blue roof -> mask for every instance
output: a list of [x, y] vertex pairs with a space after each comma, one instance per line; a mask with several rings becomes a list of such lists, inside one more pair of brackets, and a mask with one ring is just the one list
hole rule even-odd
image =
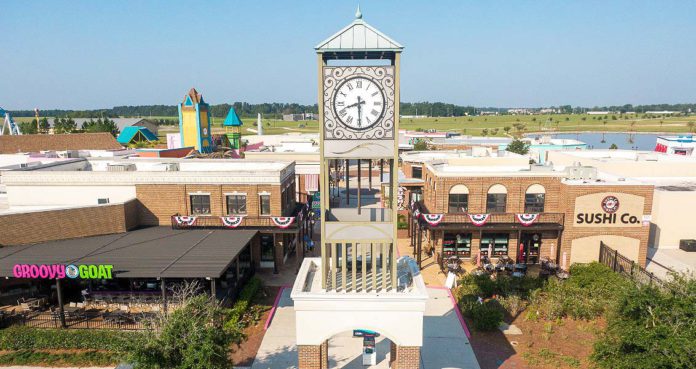
[[157, 141], [158, 137], [148, 129], [146, 127], [136, 126], [128, 126], [123, 129], [117, 138], [117, 141], [122, 144], [129, 144], [134, 138], [139, 132], [149, 141]]
[[225, 120], [223, 123], [223, 126], [240, 126], [243, 124], [242, 122], [236, 113], [233, 107], [231, 107]]

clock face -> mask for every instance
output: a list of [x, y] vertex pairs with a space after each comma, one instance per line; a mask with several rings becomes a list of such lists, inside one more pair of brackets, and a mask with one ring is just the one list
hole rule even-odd
[[339, 122], [348, 127], [355, 130], [365, 130], [377, 124], [383, 118], [385, 107], [385, 94], [383, 89], [375, 82], [372, 79], [364, 77], [354, 77], [345, 80], [337, 87], [334, 93], [332, 101], [332, 106], [334, 110], [335, 116]]

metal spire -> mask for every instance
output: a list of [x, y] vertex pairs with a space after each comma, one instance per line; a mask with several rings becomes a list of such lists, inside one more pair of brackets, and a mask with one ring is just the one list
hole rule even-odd
[[357, 10], [355, 14], [356, 19], [362, 19], [362, 14], [360, 9], [360, 5], [358, 4]]

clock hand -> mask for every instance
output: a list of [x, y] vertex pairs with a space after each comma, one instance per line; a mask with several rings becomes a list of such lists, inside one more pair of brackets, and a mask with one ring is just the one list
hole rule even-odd
[[366, 101], [361, 101], [361, 97], [359, 95], [358, 98], [357, 106], [358, 110], [358, 127], [361, 127], [362, 111], [362, 104], [366, 103], [364, 102]]
[[360, 101], [360, 97], [359, 99], [358, 97], [359, 101], [353, 104], [347, 106], [344, 108], [349, 108], [357, 106], [364, 104], [365, 104], [365, 101]]

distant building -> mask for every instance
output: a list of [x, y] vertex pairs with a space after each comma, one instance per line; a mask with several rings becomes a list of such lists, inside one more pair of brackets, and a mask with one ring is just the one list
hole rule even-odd
[[51, 135], [43, 134], [19, 135], [6, 135], [0, 136], [0, 154], [11, 154], [29, 152], [52, 151], [79, 150], [119, 150], [123, 148], [110, 133], [104, 132], [100, 133], [90, 133], [56, 134]]
[[316, 114], [312, 113], [301, 113], [297, 114], [283, 114], [283, 120], [286, 121], [295, 121], [312, 120], [316, 120], [317, 118]]
[[[127, 127], [133, 126], [146, 128], [155, 135], [159, 134], [158, 133], [159, 126], [154, 122], [145, 118], [107, 118], [114, 122], [120, 133]], [[95, 121], [99, 118], [72, 118], [75, 122], [78, 129], [82, 127], [84, 123], [91, 120]], [[52, 119], [49, 119], [49, 124], [53, 125]]]
[[192, 87], [189, 92], [185, 97], [182, 103], [178, 105], [179, 115], [179, 122], [181, 138], [181, 147], [194, 146], [200, 153], [208, 153], [213, 151], [211, 136], [209, 105], [203, 99], [202, 95]]
[[158, 137], [147, 128], [140, 126], [130, 126], [124, 128], [119, 135], [117, 139], [118, 142], [123, 145], [127, 145], [140, 142], [154, 142], [158, 140]]

